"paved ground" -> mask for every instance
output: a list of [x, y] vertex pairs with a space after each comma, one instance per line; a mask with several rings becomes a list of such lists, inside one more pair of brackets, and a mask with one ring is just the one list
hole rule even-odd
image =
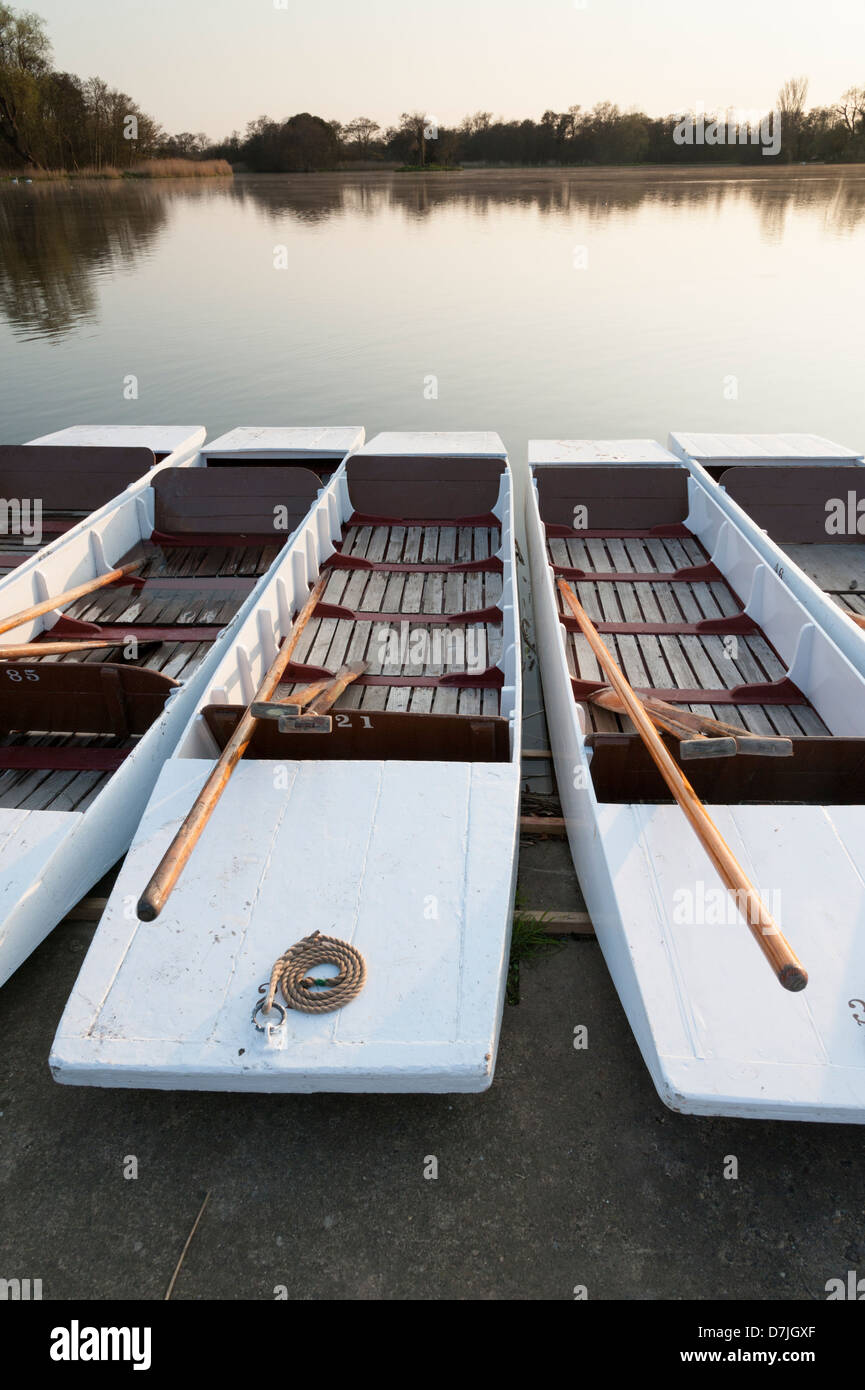
[[[482, 1097], [258, 1097], [116, 1092], [59, 1087], [49, 1077], [46, 1060], [51, 1038], [93, 928], [64, 924], [0, 993], [0, 1182], [3, 1196], [0, 1277], [42, 1278], [44, 1297], [161, 1299], [206, 1192], [212, 1195], [175, 1287], [175, 1299], [271, 1299], [278, 1285], [298, 1299], [569, 1299], [581, 1283], [592, 1299], [823, 1299], [825, 1281], [865, 1264], [865, 1180], [860, 1129], [698, 1120], [672, 1115], [657, 1100], [594, 941], [570, 941], [554, 956], [522, 971], [520, 1004], [506, 1010], [498, 1072], [492, 1090]], [[523, 850], [521, 885], [525, 906], [578, 907], [565, 845], [547, 842]], [[589, 1050], [573, 1050], [573, 1028], [588, 1025]], [[726, 1154], [739, 1158], [739, 1180], [722, 1178]], [[138, 1179], [122, 1177], [127, 1155], [138, 1157]], [[427, 1155], [438, 1159], [438, 1179], [423, 1178]]]

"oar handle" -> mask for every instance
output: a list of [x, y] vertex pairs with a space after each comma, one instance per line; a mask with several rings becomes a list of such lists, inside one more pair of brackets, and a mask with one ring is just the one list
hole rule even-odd
[[[137, 905], [137, 914], [140, 921], [151, 922], [160, 914], [208, 820], [222, 789], [218, 784], [217, 773], [220, 769], [218, 764], [206, 781], [202, 790], [146, 887]], [[230, 775], [229, 770], [225, 775], [225, 783]]]
[[37, 657], [70, 653], [80, 651], [117, 646], [119, 641], [85, 639], [78, 641], [51, 641], [5, 646], [0, 646], [0, 660], [18, 660], [33, 656]]
[[211, 772], [192, 808], [182, 823], [139, 900], [136, 913], [141, 921], [151, 922], [159, 915], [209, 820], [235, 767], [251, 741], [258, 720], [251, 710], [252, 704], [269, 702], [306, 626], [323, 594], [331, 576], [328, 570], [319, 578], [292, 626], [291, 630]]
[[690, 822], [755, 938], [783, 988], [794, 992], [804, 989], [808, 981], [807, 973], [705, 808], [660, 737], [642, 704], [571, 589], [564, 580], [559, 579], [558, 587], [610, 683], [620, 698], [665, 782]]
[[15, 629], [25, 623], [109, 585], [127, 576], [142, 565], [143, 560], [138, 560], [121, 566], [82, 584], [56, 595], [40, 601], [0, 621], [0, 634]]

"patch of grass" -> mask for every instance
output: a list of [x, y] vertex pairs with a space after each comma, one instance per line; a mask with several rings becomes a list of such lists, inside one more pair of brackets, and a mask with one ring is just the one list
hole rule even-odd
[[562, 948], [563, 942], [549, 935], [545, 929], [545, 922], [550, 914], [545, 914], [540, 918], [528, 917], [517, 899], [513, 925], [506, 993], [508, 1004], [515, 1005], [520, 1002], [520, 973], [522, 965], [533, 963], [543, 956]]

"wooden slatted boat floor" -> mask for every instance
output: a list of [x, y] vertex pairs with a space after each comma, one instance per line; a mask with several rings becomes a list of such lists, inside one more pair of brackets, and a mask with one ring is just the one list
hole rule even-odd
[[[146, 540], [129, 551], [119, 564], [143, 561], [137, 575], [144, 580], [143, 588], [116, 585], [87, 596], [65, 610], [65, 618], [107, 629], [106, 635], [117, 639], [116, 645], [75, 653], [30, 658], [22, 665], [35, 670], [44, 663], [79, 664], [120, 663], [158, 672], [174, 681], [185, 682], [195, 671], [224, 625], [229, 622], [280, 550], [280, 543], [214, 546], [160, 545]], [[10, 759], [5, 750], [32, 750], [37, 767], [6, 767], [0, 773], [0, 809], [86, 810], [123, 759], [134, 750], [139, 738], [75, 733], [74, 729], [66, 733], [8, 732], [0, 740], [0, 770]], [[21, 663], [0, 668], [0, 679], [26, 681]], [[81, 767], [66, 767], [74, 752], [80, 754]], [[52, 750], [58, 750], [57, 766], [51, 767]], [[57, 629], [44, 634], [46, 640], [59, 636]], [[74, 717], [74, 702], [70, 702], [70, 718]], [[129, 644], [135, 638], [137, 653]]]
[[[336, 701], [335, 710], [380, 710], [438, 714], [499, 715], [501, 703], [496, 669], [502, 658], [501, 624], [491, 612], [502, 597], [502, 566], [495, 556], [502, 540], [497, 526], [413, 526], [347, 525], [340, 555], [364, 562], [361, 568], [334, 568], [322, 599], [323, 606], [349, 611], [349, 617], [315, 617], [304, 633], [296, 654], [296, 664], [336, 671], [342, 663], [365, 661], [367, 671]], [[485, 686], [437, 685], [438, 678], [465, 671]], [[284, 699], [306, 681], [302, 680], [282, 684], [278, 695]], [[488, 614], [488, 621], [465, 621], [466, 615]]]
[[[581, 572], [586, 578], [570, 580], [589, 617], [600, 626], [603, 639], [634, 688], [663, 691], [666, 699], [677, 699], [680, 691], [711, 692], [766, 685], [786, 678], [786, 666], [759, 629], [708, 633], [695, 630], [701, 623], [741, 617], [743, 605], [719, 571], [705, 578], [683, 579], [682, 570], [708, 566], [711, 559], [694, 535], [675, 537], [611, 533], [584, 539], [548, 538], [547, 558], [557, 573]], [[803, 695], [792, 702], [757, 702], [749, 698], [739, 703], [729, 697], [717, 705], [706, 699], [679, 700], [683, 708], [731, 723], [753, 733], [801, 737], [828, 733], [826, 725]], [[602, 682], [606, 680], [583, 634], [570, 630], [567, 645], [570, 674], [576, 679]], [[588, 703], [586, 712], [591, 729], [597, 732], [634, 732], [631, 720]], [[559, 618], [566, 619], [559, 596]]]

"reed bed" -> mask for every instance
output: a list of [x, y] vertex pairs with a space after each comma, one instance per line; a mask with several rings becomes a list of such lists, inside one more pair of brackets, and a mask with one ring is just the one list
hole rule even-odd
[[151, 178], [168, 177], [190, 177], [195, 178], [218, 177], [233, 177], [233, 171], [229, 162], [224, 159], [203, 160], [199, 161], [180, 158], [152, 159], [144, 161], [128, 172], [134, 176]]
[[0, 175], [2, 179], [29, 179], [35, 182], [46, 182], [79, 179], [119, 180], [125, 178], [188, 178], [233, 177], [233, 171], [230, 164], [224, 159], [204, 160], [200, 161], [180, 158], [148, 159], [129, 169], [120, 169], [115, 166], [84, 167], [74, 170], [52, 169], [39, 169], [9, 170]]

